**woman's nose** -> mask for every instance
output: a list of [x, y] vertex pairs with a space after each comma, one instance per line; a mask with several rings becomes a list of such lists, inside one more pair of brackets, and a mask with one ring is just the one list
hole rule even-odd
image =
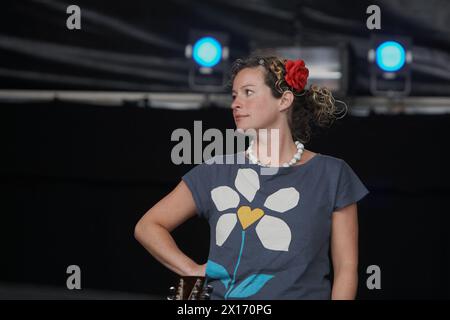
[[242, 105], [239, 99], [236, 97], [233, 101], [231, 105], [232, 110], [237, 109], [243, 108], [242, 107]]

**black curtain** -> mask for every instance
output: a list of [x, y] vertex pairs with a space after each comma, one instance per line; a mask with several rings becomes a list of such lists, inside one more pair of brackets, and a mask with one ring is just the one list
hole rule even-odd
[[[2, 250], [0, 268], [0, 282], [44, 284], [65, 287], [67, 266], [74, 264], [81, 267], [83, 288], [114, 290], [164, 295], [176, 277], [150, 256], [133, 237], [134, 225], [145, 212], [176, 185], [192, 165], [173, 165], [170, 158], [171, 149], [177, 142], [171, 142], [171, 133], [177, 128], [186, 128], [193, 134], [194, 120], [202, 120], [203, 131], [209, 128], [235, 128], [230, 110], [216, 108], [182, 111], [152, 108], [122, 107], [103, 107], [55, 101], [51, 103], [1, 104], [2, 144], [3, 151], [1, 173]], [[358, 297], [364, 299], [449, 298], [450, 270], [448, 225], [450, 221], [448, 204], [450, 171], [448, 167], [450, 159], [446, 151], [450, 115], [372, 115], [365, 117], [347, 116], [333, 125], [330, 129], [317, 131], [307, 149], [341, 158], [347, 161], [371, 192], [358, 206], [360, 221], [360, 276]], [[205, 261], [208, 252], [209, 238], [207, 221], [195, 218], [175, 230], [174, 235], [181, 249], [199, 262]], [[381, 269], [381, 290], [368, 290], [366, 286], [366, 267], [377, 264]]]

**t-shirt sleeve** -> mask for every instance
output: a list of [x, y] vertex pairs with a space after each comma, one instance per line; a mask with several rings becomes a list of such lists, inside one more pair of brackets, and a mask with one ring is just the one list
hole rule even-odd
[[198, 215], [207, 219], [210, 206], [209, 205], [209, 196], [210, 192], [208, 183], [211, 178], [211, 164], [203, 163], [196, 166], [182, 176], [182, 180], [186, 183], [192, 194], [197, 210]]
[[344, 207], [360, 200], [367, 195], [369, 191], [349, 165], [342, 159], [342, 164], [338, 180], [335, 198], [334, 207], [334, 211], [335, 211]]

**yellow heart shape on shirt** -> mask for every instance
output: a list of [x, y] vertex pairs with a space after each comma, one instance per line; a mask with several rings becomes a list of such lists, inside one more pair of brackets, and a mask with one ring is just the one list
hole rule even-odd
[[242, 226], [244, 230], [250, 226], [264, 215], [264, 211], [261, 209], [257, 208], [252, 210], [249, 206], [241, 206], [238, 210], [237, 215]]

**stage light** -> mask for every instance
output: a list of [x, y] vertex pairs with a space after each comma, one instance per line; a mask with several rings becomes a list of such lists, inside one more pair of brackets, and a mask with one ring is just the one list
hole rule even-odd
[[222, 47], [220, 43], [216, 39], [212, 37], [205, 37], [198, 40], [195, 44], [193, 48], [193, 58], [199, 65], [203, 67], [207, 67], [211, 68], [218, 64], [222, 58]]
[[196, 30], [190, 30], [189, 35], [189, 41], [185, 48], [185, 57], [190, 60], [190, 67], [188, 81], [189, 87], [193, 90], [203, 92], [216, 92], [225, 91], [226, 73], [229, 67], [228, 64], [229, 53], [228, 42], [228, 35], [220, 32], [212, 32]]
[[411, 74], [410, 65], [413, 59], [412, 54], [412, 43], [410, 39], [406, 37], [393, 36], [377, 34], [371, 35], [371, 47], [368, 52], [368, 58], [370, 73], [370, 91], [375, 96], [381, 96], [400, 97], [409, 95], [411, 88]]
[[402, 45], [395, 41], [386, 41], [379, 45], [376, 51], [376, 62], [379, 67], [383, 70], [388, 72], [392, 72], [400, 70], [405, 64], [406, 60], [406, 54], [405, 50]]

